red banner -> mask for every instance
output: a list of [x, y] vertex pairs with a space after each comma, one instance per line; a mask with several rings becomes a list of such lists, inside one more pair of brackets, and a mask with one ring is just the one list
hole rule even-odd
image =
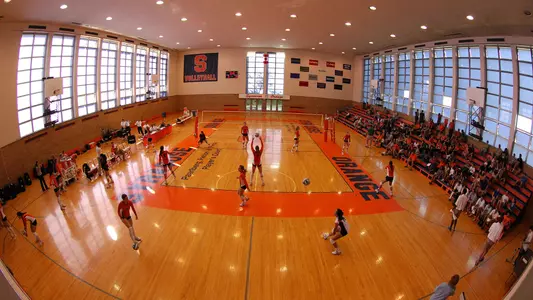
[[318, 66], [318, 60], [309, 59], [309, 65]]
[[330, 67], [335, 68], [335, 62], [331, 62], [327, 61], [326, 63], [326, 67]]
[[309, 85], [308, 81], [300, 81], [299, 84], [299, 86], [304, 87], [308, 87]]

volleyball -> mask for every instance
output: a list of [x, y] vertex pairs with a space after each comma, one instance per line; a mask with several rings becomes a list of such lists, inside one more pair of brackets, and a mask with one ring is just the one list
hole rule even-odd
[[255, 137], [259, 137], [260, 134], [257, 132], [256, 134], [255, 132]]
[[305, 178], [302, 183], [306, 186], [308, 186], [310, 183], [310, 179], [309, 178]]

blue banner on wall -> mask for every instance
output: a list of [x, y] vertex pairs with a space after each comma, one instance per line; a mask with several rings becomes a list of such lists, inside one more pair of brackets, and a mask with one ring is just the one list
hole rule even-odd
[[301, 61], [300, 58], [291, 58], [291, 64], [300, 64]]
[[342, 83], [345, 84], [350, 84], [351, 83], [351, 79], [349, 78], [343, 78]]
[[326, 83], [319, 83], [321, 82], [317, 83], [317, 88], [321, 89], [325, 89], [326, 87]]
[[326, 76], [326, 82], [335, 82], [335, 78], [332, 76]]
[[343, 69], [347, 70], [351, 70], [351, 65], [349, 64], [343, 64]]
[[341, 70], [335, 70], [335, 76], [343, 76], [343, 71]]
[[190, 82], [201, 82], [218, 81], [218, 53], [207, 53], [203, 54], [184, 55], [184, 73], [183, 82], [187, 83]]
[[290, 73], [290, 78], [293, 79], [298, 79], [300, 78], [300, 74], [298, 73]]

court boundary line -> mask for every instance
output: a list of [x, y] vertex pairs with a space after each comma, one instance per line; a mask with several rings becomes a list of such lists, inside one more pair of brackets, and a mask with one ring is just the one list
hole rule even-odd
[[252, 249], [253, 233], [255, 216], [252, 216], [252, 219], [250, 231], [250, 238], [248, 255], [247, 264], [246, 280], [245, 287], [245, 291], [244, 300], [248, 300], [249, 288], [251, 259]]

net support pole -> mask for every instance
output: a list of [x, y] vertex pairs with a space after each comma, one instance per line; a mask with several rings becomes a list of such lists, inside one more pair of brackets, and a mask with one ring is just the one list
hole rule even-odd
[[329, 126], [328, 122], [328, 118], [326, 118], [328, 117], [324, 118], [324, 142], [327, 142], [328, 138], [328, 126]]
[[198, 137], [198, 130], [199, 118], [197, 114], [195, 118], [194, 132], [194, 136], [197, 137]]

